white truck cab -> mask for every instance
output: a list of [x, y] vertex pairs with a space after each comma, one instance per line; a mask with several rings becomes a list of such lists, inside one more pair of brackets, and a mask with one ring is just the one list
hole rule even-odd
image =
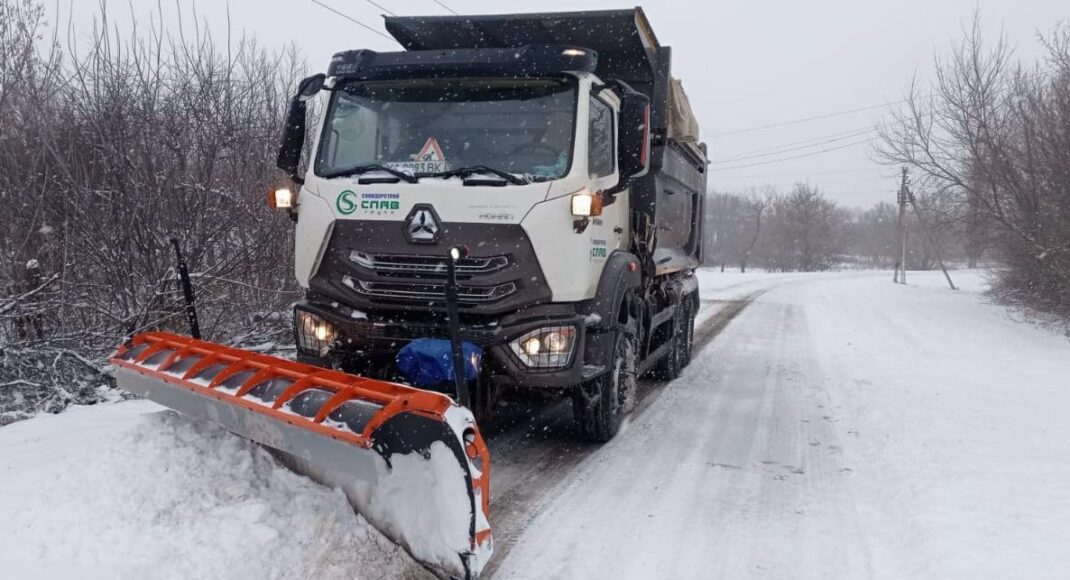
[[[322, 250], [336, 221], [395, 222], [406, 219], [415, 207], [430, 207], [436, 235], [441, 224], [456, 223], [519, 225], [532, 243], [553, 302], [569, 302], [593, 298], [600, 272], [609, 254], [629, 245], [628, 198], [620, 195], [580, 231], [573, 226], [577, 217], [572, 212], [573, 196], [592, 197], [615, 186], [620, 180], [616, 157], [616, 138], [620, 99], [609, 90], [592, 91], [604, 84], [592, 73], [570, 72], [553, 79], [494, 79], [468, 78], [338, 84], [337, 76], [325, 83], [338, 88], [320, 96], [320, 110], [326, 111], [311, 155], [316, 161], [307, 173], [299, 197], [295, 270], [299, 282], [307, 289], [323, 255]], [[414, 174], [445, 173], [466, 167], [498, 168], [512, 175], [512, 180], [476, 169], [466, 177], [424, 177], [413, 183], [379, 169], [347, 174], [346, 169], [376, 165]], [[383, 144], [374, 127], [378, 123], [396, 132], [392, 142]], [[452, 95], [429, 105], [420, 101], [399, 102], [398, 97], [419, 98]], [[404, 109], [416, 107], [425, 119], [415, 120]], [[381, 114], [371, 107], [382, 106]]]

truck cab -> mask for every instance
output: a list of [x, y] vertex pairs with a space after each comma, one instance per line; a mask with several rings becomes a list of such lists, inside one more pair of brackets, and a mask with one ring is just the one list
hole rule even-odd
[[[335, 54], [326, 73], [305, 79], [292, 103], [278, 163], [301, 187], [287, 204], [295, 221], [295, 274], [306, 295], [295, 307], [295, 340], [301, 361], [387, 379], [397, 379], [396, 353], [411, 340], [446, 337], [446, 260], [455, 260], [461, 338], [483, 351], [473, 405], [478, 415], [489, 415], [502, 393], [519, 388], [571, 394], [582, 431], [596, 441], [611, 438], [632, 401], [636, 375], [650, 370], [673, 376], [688, 360], [698, 288], [692, 275], [701, 246], [701, 198], [705, 185], [705, 148], [674, 143], [665, 127], [673, 85], [668, 73], [668, 48], [658, 45], [641, 9], [592, 13], [387, 19], [387, 28], [407, 50], [389, 53], [355, 50]], [[318, 121], [310, 131], [305, 127], [308, 103], [315, 101]], [[464, 248], [463, 257], [449, 257], [452, 248]]]

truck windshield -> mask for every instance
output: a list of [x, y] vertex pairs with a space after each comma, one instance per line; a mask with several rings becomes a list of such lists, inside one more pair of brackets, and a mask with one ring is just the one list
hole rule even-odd
[[561, 178], [568, 173], [572, 154], [576, 100], [575, 84], [562, 79], [419, 79], [413, 80], [350, 82], [337, 88], [329, 106], [315, 165], [317, 175], [328, 177], [350, 174], [376, 165], [413, 174], [431, 175], [481, 167], [489, 174], [495, 170], [537, 181]]

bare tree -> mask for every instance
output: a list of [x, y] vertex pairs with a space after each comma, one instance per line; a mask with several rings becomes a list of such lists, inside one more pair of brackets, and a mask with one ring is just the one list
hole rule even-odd
[[790, 194], [777, 198], [771, 205], [766, 229], [767, 235], [762, 237], [761, 252], [769, 268], [782, 271], [817, 271], [830, 269], [836, 264], [841, 254], [843, 236], [847, 215], [836, 207], [835, 203], [825, 198], [819, 189], [808, 184], [798, 183]]
[[715, 193], [708, 195], [706, 205], [706, 227], [707, 261], [714, 264], [719, 264], [722, 271], [727, 263], [731, 262], [739, 264], [741, 272], [745, 272], [754, 254], [762, 229], [763, 215], [776, 196], [775, 189], [769, 185], [761, 188], [749, 188], [743, 194]]
[[910, 166], [920, 189], [930, 192], [944, 205], [966, 216], [973, 262], [986, 244], [991, 246], [1000, 265], [994, 289], [1006, 299], [1070, 316], [1070, 146], [1070, 27], [1063, 25], [1041, 40], [1049, 53], [1045, 61], [1029, 67], [1015, 62], [1005, 36], [988, 47], [983, 40], [977, 18], [958, 48], [936, 63], [937, 85], [932, 94], [923, 94], [915, 85], [910, 88], [904, 107], [880, 127], [882, 140], [877, 153], [889, 163]]
[[741, 274], [745, 272], [762, 232], [762, 218], [765, 211], [776, 199], [775, 189], [771, 187], [765, 187], [761, 193], [752, 190], [747, 196], [744, 205], [746, 213], [752, 216], [753, 225], [750, 240], [740, 255], [739, 261]]

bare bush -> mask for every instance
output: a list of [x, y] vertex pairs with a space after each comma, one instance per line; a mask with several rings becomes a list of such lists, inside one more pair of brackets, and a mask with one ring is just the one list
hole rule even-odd
[[272, 164], [286, 104], [303, 64], [294, 51], [270, 54], [245, 37], [218, 47], [203, 24], [170, 36], [159, 21], [146, 32], [137, 27], [127, 38], [118, 38], [101, 11], [90, 44], [61, 50], [55, 39], [42, 39], [44, 11], [31, 0], [0, 0], [0, 116], [0, 206], [6, 211], [0, 225], [0, 410], [17, 413], [60, 408], [71, 400], [93, 400], [97, 386], [109, 384], [103, 360], [129, 334], [149, 328], [181, 329], [184, 321], [168, 239], [177, 238], [185, 249], [197, 290], [203, 331], [210, 337], [235, 342], [271, 341], [288, 333], [289, 304], [298, 297], [287, 260], [278, 259], [293, 243], [290, 222], [265, 211], [265, 192], [279, 179]]

